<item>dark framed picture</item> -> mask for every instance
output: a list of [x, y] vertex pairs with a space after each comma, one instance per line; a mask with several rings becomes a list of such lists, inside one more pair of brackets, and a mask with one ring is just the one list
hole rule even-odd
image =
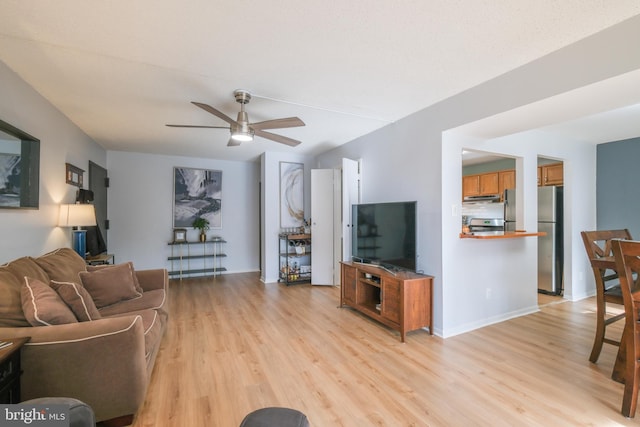
[[39, 185], [40, 181], [39, 172], [39, 165], [40, 141], [8, 123], [0, 120], [0, 209], [39, 209]]
[[173, 243], [183, 243], [187, 241], [187, 230], [183, 228], [175, 228], [173, 231]]
[[79, 187], [83, 187], [83, 178], [84, 170], [81, 169], [71, 164], [66, 163], [66, 183]]
[[208, 219], [210, 228], [217, 229], [222, 228], [221, 215], [221, 201], [222, 171], [179, 167], [174, 167], [174, 174], [173, 226], [178, 228], [187, 227], [192, 227], [196, 218]]

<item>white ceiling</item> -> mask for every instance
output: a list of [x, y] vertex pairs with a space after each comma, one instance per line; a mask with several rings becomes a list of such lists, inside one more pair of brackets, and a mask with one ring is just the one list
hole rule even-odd
[[[1, 0], [0, 5], [0, 59], [106, 149], [250, 161], [266, 150], [316, 154], [337, 146], [640, 13], [640, 1], [564, 0], [402, 0], [325, 0], [321, 2], [293, 0], [250, 1], [246, 0], [117, 0], [96, 2], [83, 0]], [[221, 120], [190, 104], [191, 100], [209, 104], [234, 117], [240, 106], [233, 99], [234, 89], [247, 89], [254, 95], [247, 108], [251, 122], [298, 115], [307, 127], [273, 131], [304, 142], [295, 149], [260, 138], [239, 147], [227, 147], [228, 130], [168, 128], [164, 124], [226, 125]], [[604, 132], [605, 126], [597, 125], [590, 132]], [[592, 124], [577, 122], [578, 127], [586, 128]]]

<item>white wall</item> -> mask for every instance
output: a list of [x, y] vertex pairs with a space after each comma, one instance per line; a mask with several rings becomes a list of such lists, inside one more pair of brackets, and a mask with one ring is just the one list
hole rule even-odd
[[[16, 127], [40, 140], [40, 189], [38, 210], [0, 209], [0, 264], [24, 255], [37, 256], [59, 247], [70, 247], [71, 231], [57, 226], [59, 203], [74, 203], [77, 188], [65, 183], [65, 163], [70, 163], [86, 171], [90, 160], [101, 166], [106, 166], [106, 152], [31, 87], [8, 68], [0, 61], [0, 119]], [[85, 189], [88, 185], [88, 173], [85, 171]]]
[[[453, 287], [445, 287], [443, 300], [444, 324], [448, 336], [453, 335], [513, 317], [537, 311], [537, 239], [533, 237], [492, 241], [457, 238], [460, 228], [461, 217], [458, 213], [460, 209], [462, 179], [460, 169], [450, 168], [443, 175], [443, 251], [452, 255], [443, 259], [443, 282], [465, 284], [463, 293]], [[565, 168], [564, 186], [565, 288], [564, 297], [570, 299], [579, 299], [594, 293], [585, 278], [590, 271], [580, 236], [580, 231], [595, 228], [595, 182], [592, 171], [595, 167], [595, 145], [575, 143], [567, 138], [539, 131], [531, 131], [492, 140], [480, 140], [447, 131], [443, 137], [443, 163], [460, 164], [462, 148], [474, 149], [516, 157], [518, 201], [525, 208], [518, 228], [537, 232], [537, 157], [542, 156], [562, 160]]]
[[[535, 310], [537, 250], [536, 241], [530, 238], [497, 242], [461, 241], [458, 236], [460, 229], [460, 216], [452, 214], [452, 205], [459, 204], [461, 197], [461, 143], [442, 136], [445, 131], [506, 112], [640, 68], [640, 52], [627, 41], [640, 38], [640, 17], [636, 17], [468, 90], [318, 157], [319, 167], [332, 167], [343, 157], [363, 160], [363, 201], [418, 200], [418, 268], [434, 276], [434, 332], [445, 337]], [[595, 180], [592, 172], [595, 167], [595, 150], [574, 150], [572, 141], [547, 138], [540, 133], [537, 138], [516, 142], [527, 147], [502, 146], [503, 152], [524, 153], [517, 163], [523, 174], [517, 181], [526, 200], [535, 200], [538, 187], [529, 181], [536, 175], [536, 156], [540, 154], [564, 159], [567, 186], [565, 197], [570, 223], [565, 236], [571, 243], [565, 254], [571, 269], [566, 275], [568, 295], [572, 300], [592, 293], [592, 283], [583, 278], [588, 270], [578, 230], [595, 226]], [[524, 212], [523, 227], [536, 229], [536, 214]], [[547, 115], [541, 123], [550, 124], [555, 117]], [[473, 143], [481, 150], [487, 143], [478, 140]], [[486, 288], [492, 288], [490, 302], [486, 301]], [[495, 272], [509, 276], [504, 281]], [[487, 272], [478, 272], [481, 265]]]
[[[222, 247], [227, 256], [222, 261], [222, 265], [227, 268], [227, 273], [258, 271], [259, 267], [259, 162], [242, 162], [109, 151], [107, 166], [110, 179], [108, 215], [110, 226], [108, 233], [109, 251], [115, 254], [116, 262], [133, 261], [136, 268], [171, 268], [167, 258], [172, 251], [168, 243], [173, 237], [173, 167], [185, 167], [218, 170], [222, 170], [222, 229], [209, 229], [208, 236], [220, 235], [228, 242]], [[188, 240], [197, 240], [198, 231], [188, 227]]]
[[280, 230], [280, 162], [304, 163], [304, 206], [305, 218], [310, 217], [310, 195], [312, 158], [292, 153], [270, 152], [262, 155], [260, 161], [260, 173], [262, 185], [262, 230], [262, 263], [261, 280], [266, 283], [278, 282], [280, 264], [279, 263], [279, 242], [278, 237]]

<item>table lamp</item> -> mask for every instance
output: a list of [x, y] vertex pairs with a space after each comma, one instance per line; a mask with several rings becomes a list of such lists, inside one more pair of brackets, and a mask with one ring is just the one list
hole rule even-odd
[[[64, 227], [75, 227], [96, 226], [95, 210], [93, 205], [89, 204], [64, 204], [60, 206], [59, 226]], [[83, 259], [86, 258], [86, 230], [74, 229], [72, 237], [73, 248]]]

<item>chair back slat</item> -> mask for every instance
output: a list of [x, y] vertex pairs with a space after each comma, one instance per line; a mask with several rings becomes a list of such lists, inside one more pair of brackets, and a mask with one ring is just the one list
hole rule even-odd
[[608, 230], [586, 231], [581, 232], [582, 239], [588, 256], [590, 260], [613, 255], [611, 242], [613, 239], [632, 240], [630, 232], [626, 229], [619, 229], [617, 230]]
[[638, 322], [640, 306], [640, 241], [626, 240], [612, 240], [612, 250], [620, 283], [625, 311], [625, 328], [623, 334], [623, 340], [626, 347], [624, 358], [625, 362], [624, 376], [625, 382], [621, 411], [624, 416], [631, 417], [635, 415], [638, 397], [638, 385], [640, 365], [639, 361], [640, 353], [640, 323]]

